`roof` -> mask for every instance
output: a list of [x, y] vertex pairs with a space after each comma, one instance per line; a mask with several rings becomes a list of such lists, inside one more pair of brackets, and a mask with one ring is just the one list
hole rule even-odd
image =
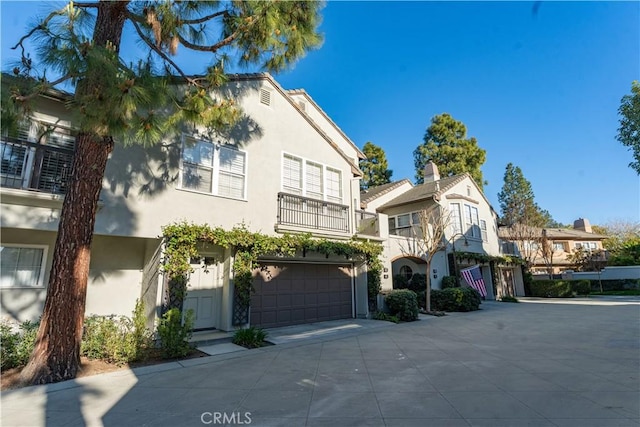
[[377, 186], [371, 187], [361, 192], [361, 201], [362, 207], [366, 207], [366, 204], [370, 202], [383, 195], [388, 193], [394, 189], [399, 187], [405, 183], [412, 185], [409, 179], [404, 179], [402, 180], [388, 183]]
[[455, 185], [467, 178], [471, 178], [469, 174], [465, 173], [464, 174], [441, 178], [440, 180], [417, 185], [377, 209], [380, 210], [405, 204], [421, 201], [432, 198], [435, 196], [438, 197]]
[[[569, 240], [603, 240], [609, 237], [607, 236], [599, 234], [586, 232], [581, 230], [562, 228], [532, 228], [532, 230], [539, 230], [541, 235], [543, 229], [546, 230], [547, 236], [550, 240], [560, 240], [564, 239]], [[504, 238], [512, 238], [507, 231], [509, 227], [499, 227], [498, 232], [499, 237]]]
[[304, 89], [294, 89], [285, 91], [290, 95], [301, 95], [305, 97], [322, 115], [326, 119], [345, 139], [356, 151], [360, 159], [366, 159], [366, 156], [356, 145], [341, 129], [322, 109], [311, 97]]

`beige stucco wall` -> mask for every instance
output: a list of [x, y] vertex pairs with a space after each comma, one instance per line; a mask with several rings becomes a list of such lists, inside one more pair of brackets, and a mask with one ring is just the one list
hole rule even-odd
[[[162, 226], [175, 221], [185, 220], [229, 228], [244, 222], [251, 230], [274, 234], [277, 211], [277, 193], [282, 190], [281, 177], [283, 152], [339, 169], [342, 174], [342, 203], [346, 205], [359, 204], [359, 192], [349, 164], [308, 122], [301, 112], [286, 100], [268, 80], [253, 80], [231, 84], [231, 88], [248, 119], [241, 121], [242, 125], [218, 140], [234, 143], [247, 152], [246, 200], [235, 200], [180, 189], [180, 159], [181, 137], [171, 137], [164, 145], [145, 150], [138, 146], [125, 148], [119, 145], [115, 149], [108, 164], [101, 199], [102, 206], [97, 216], [95, 232], [99, 234], [153, 238], [160, 234]], [[19, 204], [7, 204], [0, 214], [3, 226], [28, 229], [57, 230], [59, 208], [26, 206]], [[259, 103], [259, 90], [262, 86], [271, 91], [271, 106]]]
[[[108, 236], [95, 236], [93, 242], [87, 294], [86, 315], [97, 314], [103, 315], [112, 314], [130, 316], [134, 308], [136, 299], [140, 298], [142, 271], [147, 253], [145, 249], [149, 242], [144, 239], [123, 238]], [[55, 232], [2, 228], [2, 244], [44, 245], [47, 249], [46, 255], [43, 286], [38, 288], [0, 288], [0, 306], [3, 318], [20, 321], [27, 320], [35, 320], [40, 316], [44, 304], [55, 242]]]
[[376, 212], [379, 207], [382, 206], [397, 197], [401, 194], [412, 188], [411, 182], [406, 182], [397, 187], [371, 201], [367, 203], [365, 210], [368, 212]]

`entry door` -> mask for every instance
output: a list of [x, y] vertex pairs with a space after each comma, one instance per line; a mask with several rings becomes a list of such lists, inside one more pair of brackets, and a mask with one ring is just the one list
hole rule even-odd
[[191, 260], [191, 266], [194, 270], [191, 274], [189, 280], [186, 297], [184, 301], [183, 308], [184, 313], [191, 309], [194, 314], [194, 329], [217, 328], [219, 319], [222, 296], [222, 275], [223, 271], [221, 263], [215, 261], [213, 257], [204, 256], [201, 258]]

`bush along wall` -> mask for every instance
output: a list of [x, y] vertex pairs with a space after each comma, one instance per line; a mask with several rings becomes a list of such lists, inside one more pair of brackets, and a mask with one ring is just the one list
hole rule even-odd
[[431, 290], [431, 299], [432, 309], [437, 311], [460, 312], [465, 312], [478, 310], [481, 303], [481, 296], [475, 289], [468, 287], [461, 287], [457, 288], [448, 288], [441, 290]]
[[558, 298], [568, 298], [577, 295], [588, 295], [591, 290], [591, 284], [589, 280], [535, 280], [530, 283], [531, 296], [535, 297]]
[[[370, 306], [375, 306], [377, 295], [380, 290], [380, 277], [382, 266], [379, 257], [382, 252], [382, 246], [377, 243], [357, 240], [345, 241], [336, 241], [312, 238], [310, 234], [303, 234], [272, 236], [251, 232], [242, 224], [229, 230], [218, 227], [180, 222], [163, 227], [163, 236], [165, 240], [165, 259], [162, 267], [169, 280], [168, 295], [174, 297], [174, 307], [181, 306], [185, 293], [187, 278], [191, 271], [190, 259], [199, 256], [197, 248], [199, 243], [205, 243], [233, 249], [234, 253], [233, 269], [234, 273], [234, 325], [246, 324], [246, 317], [236, 316], [235, 312], [248, 312], [253, 288], [253, 271], [258, 265], [259, 257], [268, 255], [285, 256], [293, 256], [297, 253], [315, 252], [330, 255], [344, 256], [348, 259], [359, 259], [366, 263], [368, 271], [368, 294]], [[172, 289], [172, 284], [177, 284], [179, 289]]]

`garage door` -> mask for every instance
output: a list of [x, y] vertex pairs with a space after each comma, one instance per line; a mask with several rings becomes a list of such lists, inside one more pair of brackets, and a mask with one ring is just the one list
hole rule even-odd
[[255, 273], [254, 282], [255, 291], [251, 300], [250, 324], [264, 328], [276, 327], [330, 320], [352, 318], [352, 268], [348, 265], [271, 263], [263, 265], [261, 269]]

